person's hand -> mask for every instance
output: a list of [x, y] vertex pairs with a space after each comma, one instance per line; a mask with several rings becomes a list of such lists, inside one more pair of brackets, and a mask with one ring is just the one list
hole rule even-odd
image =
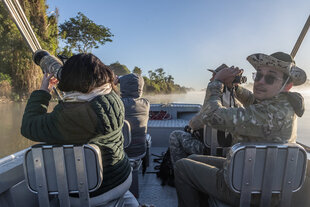
[[41, 85], [40, 90], [43, 90], [49, 93], [50, 93], [51, 89], [52, 91], [53, 86], [55, 86], [59, 81], [52, 75], [54, 74], [51, 74], [45, 73], [43, 77]]
[[236, 76], [237, 76], [243, 72], [243, 69], [239, 69], [238, 67], [231, 66], [233, 67], [223, 69], [216, 73], [214, 77], [215, 80], [219, 80], [220, 81], [226, 86], [230, 88], [232, 88], [233, 84], [232, 83]]

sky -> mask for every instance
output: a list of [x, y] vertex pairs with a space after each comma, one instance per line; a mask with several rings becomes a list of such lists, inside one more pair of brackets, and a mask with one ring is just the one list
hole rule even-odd
[[[49, 7], [48, 11], [53, 12], [57, 6], [59, 10], [59, 24], [81, 12], [96, 23], [108, 27], [113, 35], [112, 41], [91, 51], [108, 65], [117, 61], [125, 65], [132, 71], [135, 66], [140, 67], [146, 76], [148, 71], [163, 68], [167, 75], [172, 75], [176, 84], [199, 90], [206, 87], [211, 75], [206, 69], [215, 68], [223, 63], [232, 66], [237, 66], [244, 69], [244, 73], [251, 82], [251, 74], [256, 70], [247, 62], [246, 57], [254, 53], [262, 53], [269, 54], [280, 51], [290, 53], [310, 13], [310, 0], [190, 0], [72, 0], [47, 0], [46, 2]], [[306, 71], [310, 75], [310, 34], [307, 34], [295, 58], [297, 65]]]

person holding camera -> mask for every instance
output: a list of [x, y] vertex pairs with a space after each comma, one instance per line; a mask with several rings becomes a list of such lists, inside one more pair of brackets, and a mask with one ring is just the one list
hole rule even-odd
[[61, 68], [53, 73], [60, 77], [59, 81], [58, 88], [65, 93], [63, 100], [58, 103], [54, 108], [52, 112], [48, 113], [47, 110], [51, 97], [50, 93], [52, 88], [58, 81], [51, 75], [45, 72], [40, 90], [33, 91], [26, 106], [22, 121], [21, 134], [28, 139], [38, 142], [44, 142], [48, 144], [84, 144], [88, 143], [97, 145], [101, 151], [103, 170], [103, 181], [98, 190], [90, 193], [90, 197], [95, 197], [107, 193], [109, 200], [115, 199], [123, 195], [129, 188], [131, 184], [131, 166], [123, 148], [124, 141], [122, 133], [122, 128], [124, 121], [124, 106], [120, 98], [115, 92], [114, 77], [114, 73], [105, 65], [95, 55], [87, 53], [82, 53], [70, 57]]
[[[233, 137], [233, 143], [244, 142], [264, 142], [287, 143], [296, 142], [297, 130], [297, 116], [301, 117], [304, 112], [304, 106], [303, 97], [298, 93], [289, 91], [291, 87], [305, 83], [307, 77], [305, 72], [301, 69], [295, 66], [295, 62], [290, 55], [282, 52], [279, 52], [268, 55], [259, 53], [248, 56], [247, 60], [252, 64], [256, 71], [253, 77], [254, 79], [253, 93], [239, 86], [236, 87], [236, 96], [243, 105], [243, 107], [227, 108], [222, 105], [220, 100], [222, 96], [224, 86], [232, 87], [234, 78], [243, 71], [236, 67], [226, 68], [220, 71], [214, 76], [214, 80], [208, 84], [206, 95], [203, 108], [197, 116], [197, 123], [206, 124], [214, 128], [230, 132]], [[187, 158], [182, 159], [176, 162], [175, 167], [175, 182], [178, 198], [179, 207], [189, 207], [208, 206], [206, 194], [233, 206], [239, 206], [239, 195], [230, 190], [225, 181], [227, 177], [227, 163], [225, 158], [199, 155], [192, 155]], [[257, 205], [258, 200], [252, 199], [254, 205]], [[273, 205], [277, 203], [277, 199], [272, 199]]]

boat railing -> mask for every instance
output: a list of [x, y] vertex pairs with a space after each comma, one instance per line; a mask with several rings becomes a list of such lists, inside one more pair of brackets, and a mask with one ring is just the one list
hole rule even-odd
[[9, 163], [12, 163], [12, 161], [20, 158], [23, 158], [24, 154], [29, 148], [22, 150], [13, 154], [7, 156], [0, 159], [0, 169], [5, 165]]

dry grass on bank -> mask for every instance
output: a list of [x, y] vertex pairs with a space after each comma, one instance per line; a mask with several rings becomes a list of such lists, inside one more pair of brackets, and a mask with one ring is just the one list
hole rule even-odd
[[9, 81], [5, 80], [1, 81], [0, 82], [0, 97], [4, 96], [6, 97], [10, 97], [12, 92], [12, 90], [11, 83]]

